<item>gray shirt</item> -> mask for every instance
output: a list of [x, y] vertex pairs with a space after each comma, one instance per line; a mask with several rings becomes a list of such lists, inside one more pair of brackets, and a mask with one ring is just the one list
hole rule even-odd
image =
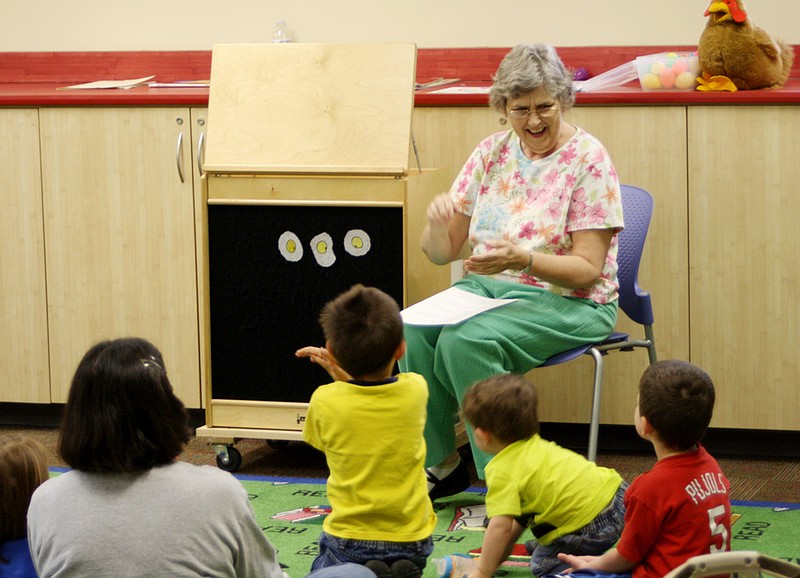
[[28, 537], [32, 558], [40, 577], [132, 577], [136, 576], [286, 578], [276, 559], [276, 551], [257, 524], [245, 489], [232, 475], [210, 466], [196, 466], [179, 461], [137, 474], [92, 474], [73, 470], [45, 482], [34, 493], [28, 513]]

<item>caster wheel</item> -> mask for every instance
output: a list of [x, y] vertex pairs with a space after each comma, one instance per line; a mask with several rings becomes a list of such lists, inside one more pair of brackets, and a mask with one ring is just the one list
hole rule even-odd
[[234, 472], [238, 470], [242, 463], [242, 456], [238, 449], [232, 446], [227, 446], [227, 457], [218, 454], [216, 459], [218, 467], [223, 470], [230, 472]]
[[283, 449], [287, 448], [289, 444], [289, 440], [267, 440], [267, 444], [270, 448], [275, 449]]

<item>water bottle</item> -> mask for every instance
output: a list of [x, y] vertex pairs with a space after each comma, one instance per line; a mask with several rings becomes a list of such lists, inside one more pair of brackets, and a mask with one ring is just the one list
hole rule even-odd
[[291, 37], [289, 33], [286, 28], [286, 21], [282, 19], [277, 21], [272, 41], [274, 43], [287, 43], [291, 42]]
[[464, 554], [454, 554], [439, 558], [434, 558], [432, 561], [440, 578], [465, 578], [478, 562], [469, 556]]

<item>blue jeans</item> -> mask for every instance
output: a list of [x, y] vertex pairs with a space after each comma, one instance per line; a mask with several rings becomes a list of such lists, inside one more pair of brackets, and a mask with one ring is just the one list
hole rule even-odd
[[415, 542], [399, 542], [363, 540], [339, 538], [322, 531], [319, 538], [319, 553], [312, 564], [311, 569], [313, 571], [345, 563], [363, 564], [370, 560], [380, 560], [389, 564], [400, 559], [409, 559], [423, 571], [429, 555], [433, 552], [433, 540], [429, 538]]
[[314, 571], [307, 575], [306, 578], [377, 578], [375, 574], [369, 569], [363, 565], [346, 563], [327, 567]]
[[621, 535], [624, 524], [625, 511], [624, 495], [629, 483], [623, 481], [609, 505], [590, 523], [573, 533], [562, 536], [554, 540], [548, 545], [536, 544], [531, 555], [531, 571], [537, 576], [559, 573], [569, 566], [558, 559], [557, 554], [562, 553], [577, 555], [600, 555], [615, 545]]

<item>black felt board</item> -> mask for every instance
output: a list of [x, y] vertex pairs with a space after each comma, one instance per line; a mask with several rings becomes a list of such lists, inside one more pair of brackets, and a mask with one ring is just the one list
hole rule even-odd
[[[208, 209], [209, 233], [211, 379], [212, 397], [218, 399], [307, 402], [316, 386], [331, 381], [326, 372], [306, 359], [295, 358], [294, 352], [304, 345], [323, 345], [324, 341], [317, 319], [324, 304], [357, 283], [381, 288], [403, 306], [403, 213], [400, 207], [354, 207], [211, 205]], [[325, 255], [336, 255], [331, 266], [321, 266], [314, 255], [319, 247], [326, 249]], [[329, 242], [312, 247], [311, 241], [322, 232], [330, 235]], [[360, 231], [349, 244], [359, 256], [344, 250], [348, 232]], [[288, 250], [291, 245], [284, 233], [292, 234], [296, 244], [294, 252]], [[302, 248], [302, 257], [293, 263], [282, 254], [281, 247], [286, 255], [297, 257]], [[364, 240], [368, 240], [371, 248], [364, 252]]]

